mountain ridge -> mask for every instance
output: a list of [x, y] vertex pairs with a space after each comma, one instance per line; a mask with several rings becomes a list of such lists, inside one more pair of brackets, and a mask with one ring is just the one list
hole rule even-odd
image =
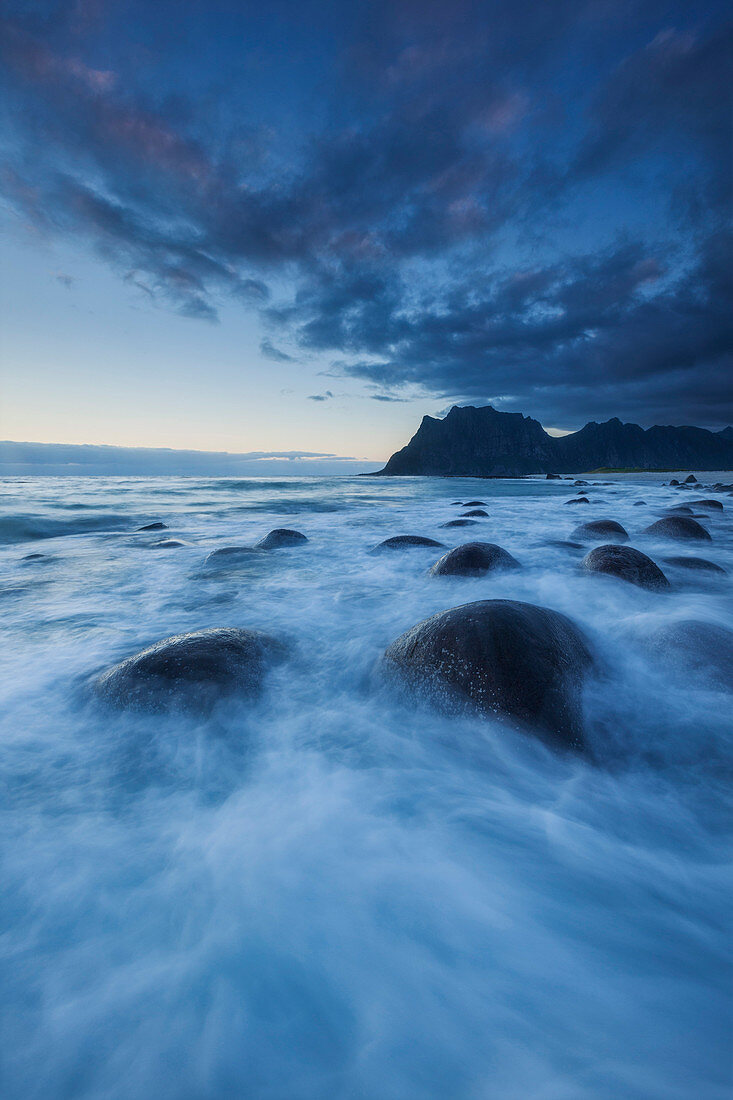
[[418, 429], [407, 445], [393, 454], [377, 476], [450, 476], [509, 477], [555, 472], [574, 473], [603, 468], [677, 469], [724, 470], [733, 469], [733, 428], [727, 427], [718, 432], [692, 426], [655, 426], [645, 429], [636, 424], [624, 423], [617, 417], [604, 422], [591, 421], [577, 432], [561, 437], [550, 436], [538, 421], [521, 413], [505, 413], [488, 406], [453, 406], [443, 419], [424, 416]]

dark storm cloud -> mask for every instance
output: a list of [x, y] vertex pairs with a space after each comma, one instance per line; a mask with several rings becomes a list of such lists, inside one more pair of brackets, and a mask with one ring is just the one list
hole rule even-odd
[[[309, 2], [299, 23], [279, 2], [266, 15], [283, 36], [280, 55], [260, 41], [257, 66], [247, 67], [237, 53], [239, 42], [259, 41], [241, 6], [220, 16], [168, 5], [126, 6], [122, 34], [137, 46], [133, 64], [116, 39], [121, 9], [102, 5], [9, 4], [3, 35], [8, 110], [3, 192], [21, 216], [42, 232], [82, 238], [148, 299], [191, 317], [215, 321], [224, 296], [264, 311], [268, 325], [306, 350], [338, 356], [340, 371], [391, 389], [407, 384], [435, 396], [495, 401], [567, 427], [600, 415], [720, 423], [731, 341], [723, 220], [729, 196], [729, 30], [718, 6], [557, 0], [551, 3], [403, 0], [339, 8]], [[262, 64], [313, 54], [312, 70], [281, 67], [273, 94]], [[278, 363], [294, 359], [265, 338], [261, 354]], [[317, 110], [301, 111], [302, 90], [317, 87]], [[236, 81], [219, 79], [230, 49]], [[189, 44], [176, 52], [171, 19]], [[216, 92], [193, 95], [193, 84]]]

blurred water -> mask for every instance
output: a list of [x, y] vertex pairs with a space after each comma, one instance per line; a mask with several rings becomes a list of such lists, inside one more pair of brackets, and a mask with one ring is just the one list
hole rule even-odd
[[[715, 684], [650, 654], [643, 641], [661, 623], [690, 617], [733, 626], [730, 578], [666, 568], [663, 557], [690, 552], [733, 569], [732, 501], [705, 522], [715, 539], [701, 548], [651, 542], [640, 533], [666, 506], [711, 493], [674, 494], [656, 475], [589, 487], [590, 506], [564, 506], [578, 490], [560, 482], [345, 478], [280, 480], [20, 478], [0, 480], [2, 883], [0, 1090], [6, 1098], [376, 1098], [716, 1098], [728, 1095], [729, 985], [730, 699]], [[584, 706], [597, 763], [555, 755], [533, 739], [482, 718], [439, 716], [377, 690], [370, 673], [380, 653], [401, 631], [439, 609], [493, 596], [522, 599], [563, 611], [583, 626], [597, 648], [602, 674], [588, 686]], [[207, 626], [252, 626], [293, 640], [294, 659], [274, 672], [258, 704], [229, 701], [208, 720], [104, 713], [87, 696], [89, 675], [162, 636]], [[576, 570], [583, 552], [550, 544], [590, 518], [616, 518], [669, 575], [673, 592], [656, 594]], [[428, 578], [435, 550], [369, 555], [381, 538], [405, 533], [429, 535], [450, 545], [479, 538], [501, 544], [523, 563], [523, 571], [481, 579]], [[277, 525], [302, 529], [310, 543], [214, 572], [201, 568], [207, 553], [219, 546], [251, 543]], [[490, 517], [465, 530], [440, 527], [462, 511], [452, 501], [485, 499]], [[170, 530], [135, 534], [135, 528], [160, 519]], [[175, 550], [154, 548], [161, 536], [186, 543]]]

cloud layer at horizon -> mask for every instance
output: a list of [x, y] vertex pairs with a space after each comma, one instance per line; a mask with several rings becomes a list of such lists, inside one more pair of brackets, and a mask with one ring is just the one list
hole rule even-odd
[[330, 356], [333, 374], [363, 380], [374, 401], [400, 401], [403, 391], [450, 402], [488, 403], [568, 427], [607, 417], [721, 427], [728, 421], [733, 338], [729, 232], [731, 31], [723, 5], [591, 0], [556, 0], [550, 3], [413, 0], [353, 5], [276, 0], [265, 9], [239, 3], [175, 5], [94, 0], [30, 5], [9, 0], [2, 29], [6, 111], [0, 184], [7, 203], [37, 232], [83, 241], [145, 297], [196, 320], [216, 323], [224, 301], [258, 313], [266, 329], [260, 353], [275, 364]]

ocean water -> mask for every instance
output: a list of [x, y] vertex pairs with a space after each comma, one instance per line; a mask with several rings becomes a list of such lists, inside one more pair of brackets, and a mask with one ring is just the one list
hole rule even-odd
[[[701, 547], [651, 541], [640, 533], [665, 506], [712, 494], [676, 492], [652, 475], [590, 486], [590, 506], [565, 507], [577, 489], [560, 482], [341, 478], [324, 479], [18, 478], [0, 481], [2, 883], [0, 953], [0, 1093], [8, 1100], [218, 1100], [224, 1098], [383, 1100], [526, 1100], [722, 1098], [730, 1094], [730, 858], [731, 696], [700, 667], [681, 667], [650, 651], [644, 640], [663, 623], [694, 617], [733, 628], [733, 497], [704, 521], [714, 539]], [[479, 716], [445, 716], [381, 688], [373, 668], [384, 648], [406, 628], [439, 610], [477, 599], [506, 597], [556, 608], [580, 623], [597, 652], [598, 674], [588, 684], [583, 701], [593, 759], [555, 753], [534, 738]], [[89, 696], [89, 676], [147, 644], [178, 632], [217, 625], [265, 629], [291, 642], [293, 657], [271, 673], [259, 702], [226, 701], [209, 718], [107, 712]], [[616, 518], [667, 573], [673, 590], [656, 594], [577, 570], [584, 552], [550, 544], [590, 518]], [[426, 573], [439, 551], [368, 554], [381, 539], [401, 533], [426, 534], [452, 545], [478, 538], [501, 544], [523, 563], [522, 571], [479, 579], [431, 578]], [[221, 545], [249, 544], [279, 525], [304, 531], [309, 544], [218, 571], [201, 568], [207, 553]], [[665, 556], [699, 554], [728, 568], [727, 577], [666, 568]], [[463, 511], [451, 502], [481, 498], [491, 516], [466, 530], [440, 528]], [[159, 519], [170, 530], [135, 534], [135, 528]], [[153, 547], [161, 537], [186, 543], [172, 550]]]

